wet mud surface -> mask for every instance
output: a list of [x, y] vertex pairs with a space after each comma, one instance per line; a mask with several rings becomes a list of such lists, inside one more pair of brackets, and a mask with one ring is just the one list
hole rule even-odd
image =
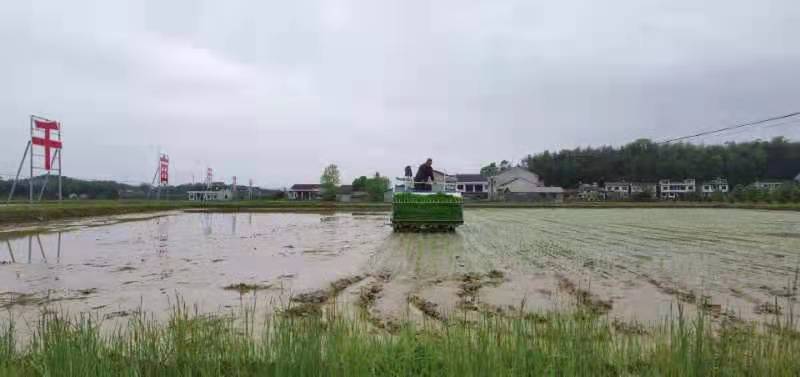
[[435, 234], [393, 233], [383, 213], [290, 214], [286, 213], [169, 213], [94, 219], [47, 224], [43, 230], [7, 227], [0, 229], [0, 321], [12, 317], [33, 321], [44, 308], [72, 313], [90, 312], [105, 320], [119, 320], [140, 311], [166, 315], [179, 299], [206, 313], [222, 311], [255, 302], [261, 310], [294, 316], [314, 315], [334, 309], [352, 317], [366, 318], [378, 329], [395, 330], [402, 321], [476, 320], [480, 315], [534, 316], [550, 311], [573, 311], [611, 318], [624, 331], [645, 331], [636, 326], [677, 315], [678, 309], [690, 315], [702, 311], [716, 320], [763, 321], [791, 317], [800, 320], [796, 307], [800, 261], [800, 213], [746, 210], [675, 209], [483, 209], [466, 211], [466, 224], [453, 233]]

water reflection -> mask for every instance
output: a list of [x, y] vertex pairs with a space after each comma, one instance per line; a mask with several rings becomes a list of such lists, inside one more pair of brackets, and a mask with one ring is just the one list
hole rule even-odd
[[[28, 244], [27, 253], [27, 263], [29, 264], [33, 262], [34, 246], [34, 238], [36, 241], [36, 245], [38, 248], [41, 259], [44, 263], [49, 263], [46, 250], [39, 233], [35, 235], [31, 235], [27, 237]], [[61, 263], [61, 248], [62, 232], [57, 232], [57, 244], [55, 250], [56, 263]], [[17, 263], [17, 260], [14, 249], [10, 241], [8, 238], [5, 242], [8, 253], [10, 257], [10, 263]]]
[[158, 238], [157, 251], [158, 255], [164, 255], [168, 253], [169, 229], [169, 218], [157, 218], [157, 228]]
[[9, 254], [11, 259], [11, 263], [16, 263], [16, 261], [11, 244], [9, 240], [6, 240], [6, 243]]
[[213, 214], [207, 213], [202, 215], [200, 219], [203, 230], [203, 234], [206, 236], [210, 236], [212, 234], [213, 218]]

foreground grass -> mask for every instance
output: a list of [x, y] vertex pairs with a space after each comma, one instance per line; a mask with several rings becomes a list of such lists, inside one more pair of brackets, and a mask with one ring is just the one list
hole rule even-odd
[[586, 376], [592, 375], [713, 376], [717, 375], [794, 376], [800, 374], [800, 336], [789, 330], [765, 333], [752, 327], [727, 328], [712, 330], [705, 318], [669, 320], [643, 335], [638, 331], [620, 331], [618, 326], [590, 316], [556, 315], [523, 319], [487, 317], [474, 324], [452, 323], [436, 330], [408, 325], [391, 335], [370, 328], [367, 322], [328, 317], [291, 318], [279, 316], [266, 319], [262, 326], [256, 326], [252, 316], [243, 321], [225, 317], [197, 316], [184, 309], [175, 311], [167, 324], [159, 324], [140, 315], [112, 335], [101, 335], [96, 322], [87, 317], [70, 320], [54, 314], [44, 314], [27, 346], [19, 346], [14, 325], [7, 324], [0, 334], [0, 376], [220, 376], [446, 376], [531, 375]]

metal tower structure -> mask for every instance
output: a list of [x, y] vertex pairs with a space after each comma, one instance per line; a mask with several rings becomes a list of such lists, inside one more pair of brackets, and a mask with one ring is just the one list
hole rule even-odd
[[[169, 156], [163, 153], [159, 153], [157, 167], [155, 171], [147, 197], [149, 199], [154, 186], [157, 187], [156, 200], [160, 200], [160, 194], [163, 187], [168, 191], [169, 177]], [[156, 186], [156, 181], [158, 178], [158, 185]]]
[[[62, 189], [62, 149], [63, 145], [62, 136], [62, 126], [60, 122], [32, 115], [30, 117], [30, 139], [27, 144], [8, 197], [7, 202], [11, 201], [20, 177], [26, 159], [29, 159], [29, 164], [30, 172], [28, 184], [29, 188], [29, 202], [34, 202], [34, 175], [36, 171], [45, 172], [44, 180], [38, 195], [38, 200], [41, 201], [52, 171], [56, 169], [58, 173], [58, 195], [59, 201], [63, 200]], [[42, 165], [36, 165], [38, 161], [42, 161]], [[40, 160], [34, 157], [43, 157]], [[42, 154], [36, 152], [41, 150]], [[57, 169], [54, 167], [57, 162]]]

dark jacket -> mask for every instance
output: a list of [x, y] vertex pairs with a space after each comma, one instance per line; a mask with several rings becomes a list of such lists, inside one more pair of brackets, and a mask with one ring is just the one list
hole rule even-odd
[[422, 163], [418, 169], [417, 173], [414, 179], [415, 182], [427, 182], [430, 177], [431, 182], [434, 178], [434, 173], [432, 167]]

